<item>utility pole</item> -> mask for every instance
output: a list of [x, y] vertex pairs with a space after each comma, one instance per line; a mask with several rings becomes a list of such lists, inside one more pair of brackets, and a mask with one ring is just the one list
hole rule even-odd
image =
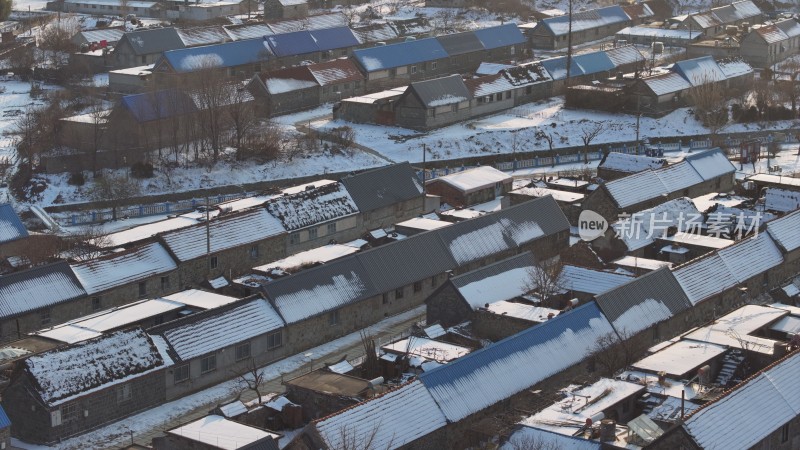
[[426, 194], [426, 155], [427, 151], [425, 142], [422, 145], [423, 154], [422, 169], [423, 177], [422, 184], [423, 194], [423, 198]]
[[210, 206], [208, 193], [206, 193], [205, 201], [206, 217], [206, 233], [207, 255], [207, 270], [210, 278], [211, 272], [211, 250], [210, 227]]
[[635, 141], [636, 149], [636, 155], [640, 155], [640, 119], [641, 115], [640, 108], [640, 96], [638, 91], [636, 96], [637, 100], [636, 123], [636, 143]]
[[570, 84], [571, 67], [572, 55], [572, 43], [573, 3], [574, 0], [568, 0], [568, 12], [569, 16], [568, 23], [567, 48], [566, 70], [565, 87], [565, 93]]

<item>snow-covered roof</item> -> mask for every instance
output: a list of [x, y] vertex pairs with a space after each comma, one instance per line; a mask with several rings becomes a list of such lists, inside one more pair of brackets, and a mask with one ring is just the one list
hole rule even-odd
[[537, 323], [542, 323], [558, 315], [560, 311], [555, 309], [536, 306], [524, 303], [505, 301], [500, 301], [489, 304], [487, 310], [492, 313], [497, 314]]
[[346, 187], [348, 192], [361, 212], [365, 212], [392, 206], [398, 203], [414, 199], [422, 200], [423, 186], [415, 171], [408, 162], [402, 162], [374, 169], [347, 176], [341, 179], [341, 183]]
[[562, 287], [568, 290], [596, 295], [610, 290], [629, 282], [635, 278], [629, 276], [615, 273], [602, 271], [571, 265], [564, 265], [561, 270], [560, 277]]
[[6, 203], [0, 205], [0, 243], [13, 241], [28, 236], [27, 230], [10, 204]]
[[507, 64], [493, 63], [485, 62], [481, 62], [478, 68], [475, 72], [476, 75], [493, 75], [498, 73], [502, 70], [516, 67], [517, 66]]
[[513, 90], [543, 82], [552, 81], [549, 73], [541, 64], [535, 63], [531, 63], [502, 69], [497, 73], [475, 78], [465, 80], [464, 82], [473, 97], [480, 97]]
[[237, 301], [237, 298], [218, 294], [196, 289], [189, 289], [171, 295], [165, 296], [164, 299], [200, 309], [213, 309]]
[[7, 318], [26, 312], [53, 305], [85, 296], [85, 291], [66, 262], [60, 262], [6, 275], [0, 277], [0, 316]]
[[689, 198], [681, 197], [660, 204], [633, 214], [628, 218], [615, 222], [611, 226], [630, 251], [636, 250], [651, 244], [666, 234], [667, 229], [672, 226], [681, 227], [681, 231], [688, 229], [693, 222], [696, 226], [702, 223], [702, 216]]
[[287, 231], [292, 231], [323, 222], [336, 219], [357, 213], [358, 209], [353, 199], [349, 194], [343, 184], [337, 183], [312, 188], [296, 194], [280, 196], [272, 199], [265, 203], [265, 207], [270, 214], [279, 220]]
[[215, 44], [225, 42], [230, 40], [230, 37], [222, 26], [209, 26], [207, 27], [183, 28], [177, 29], [178, 34], [186, 46], [187, 47]]
[[616, 33], [617, 38], [624, 38], [628, 36], [632, 36], [654, 38], [680, 39], [689, 40], [696, 40], [702, 37], [702, 34], [697, 32], [690, 32], [689, 30], [681, 29], [670, 29], [658, 28], [647, 26], [634, 26], [624, 28]]
[[720, 294], [726, 290], [737, 285], [738, 281], [720, 256], [714, 253], [692, 261], [674, 270], [674, 275], [683, 290], [693, 305], [710, 297]]
[[420, 337], [411, 336], [393, 343], [381, 346], [381, 349], [388, 352], [399, 354], [407, 354], [422, 357], [429, 360], [446, 363], [461, 357], [469, 353], [470, 349], [465, 347]]
[[703, 247], [715, 249], [721, 249], [733, 244], [735, 242], [730, 239], [719, 238], [711, 235], [703, 235], [695, 233], [678, 232], [672, 236], [668, 236], [660, 239], [678, 244], [680, 244]]
[[38, 332], [33, 334], [57, 341], [72, 344], [95, 338], [102, 336], [102, 333], [97, 331], [70, 324], [66, 324]]
[[344, 448], [350, 440], [354, 442], [370, 442], [377, 448], [397, 448], [409, 443], [446, 425], [446, 418], [424, 385], [419, 381], [414, 381], [397, 389], [315, 422], [315, 427], [328, 448]]
[[776, 188], [768, 188], [765, 195], [765, 207], [767, 210], [781, 212], [791, 212], [800, 209], [800, 192], [787, 190]]
[[655, 169], [663, 167], [666, 163], [666, 159], [616, 152], [610, 152], [601, 166], [602, 168], [621, 172], [636, 173], [648, 169]]
[[767, 226], [768, 233], [781, 248], [786, 252], [790, 252], [800, 247], [800, 233], [796, 232], [800, 229], [800, 211], [796, 211], [781, 218], [771, 221]]
[[132, 329], [111, 334], [63, 348], [53, 350], [30, 357], [25, 362], [25, 370], [31, 379], [31, 383], [39, 396], [47, 405], [56, 406], [72, 399], [109, 386], [125, 382], [142, 375], [169, 366], [172, 362], [166, 354], [162, 354], [154, 341], [142, 329]]
[[226, 450], [235, 450], [253, 445], [264, 440], [273, 440], [277, 441], [280, 435], [268, 432], [258, 428], [229, 420], [224, 417], [216, 415], [210, 415], [168, 431], [167, 433], [204, 444], [210, 447]]
[[672, 70], [679, 74], [694, 86], [702, 85], [711, 82], [725, 81], [726, 77], [712, 56], [704, 56], [702, 57], [679, 61], [673, 64]]
[[796, 382], [797, 374], [800, 370], [800, 354], [795, 353], [758, 374], [717, 400], [709, 403], [691, 413], [682, 426], [701, 448], [749, 448], [763, 441], [780, 427], [795, 419], [800, 408], [800, 385]]
[[323, 263], [349, 255], [358, 252], [359, 249], [351, 246], [336, 244], [330, 244], [313, 249], [298, 253], [277, 261], [267, 264], [259, 266], [253, 268], [254, 271], [263, 272], [269, 272], [273, 269], [281, 269], [291, 273], [296, 269], [305, 266], [309, 266], [318, 263]]
[[653, 93], [659, 96], [688, 90], [692, 87], [690, 83], [677, 73], [666, 73], [664, 74], [656, 75], [651, 77], [643, 78], [642, 81]]
[[[592, 347], [599, 337], [613, 334], [612, 328], [595, 304], [590, 303], [558, 316], [540, 325], [528, 329], [495, 344], [474, 352], [448, 364], [421, 374], [420, 378], [450, 422], [455, 422], [498, 402], [551, 376], [583, 360], [591, 351]], [[547, 364], [520, 364], [520, 361], [547, 361]]]
[[673, 264], [669, 262], [632, 256], [625, 256], [612, 262], [612, 263], [623, 267], [636, 268], [640, 268], [648, 270], [657, 270], [663, 267], [671, 267]]
[[670, 318], [692, 306], [670, 270], [663, 268], [644, 275], [628, 283], [599, 295], [596, 298], [597, 304], [617, 331], [630, 337], [641, 331]]
[[570, 385], [566, 388], [561, 390], [564, 396], [562, 400], [529, 417], [522, 420], [521, 424], [571, 436], [576, 434], [579, 429], [585, 426], [586, 421], [607, 409], [639, 393], [646, 388], [642, 385], [620, 380], [602, 378], [593, 384], [585, 387], [578, 385]]
[[406, 221], [395, 224], [395, 227], [402, 227], [420, 230], [429, 231], [449, 226], [453, 223], [445, 221], [418, 217], [417, 218], [413, 218]]
[[121, 246], [149, 238], [161, 232], [169, 231], [194, 225], [198, 223], [196, 219], [181, 216], [146, 224], [140, 225], [129, 229], [109, 234], [105, 237], [97, 241], [98, 244], [110, 247], [114, 247]]
[[409, 87], [405, 95], [416, 95], [420, 102], [427, 108], [434, 108], [458, 103], [466, 101], [471, 97], [471, 95], [460, 75], [455, 74], [449, 76], [414, 82]]
[[93, 294], [151, 277], [160, 274], [165, 274], [177, 269], [176, 263], [165, 249], [158, 243], [152, 243], [134, 249], [110, 255], [71, 265], [72, 270], [88, 294]]
[[475, 192], [482, 189], [493, 188], [498, 183], [512, 182], [513, 177], [505, 173], [490, 166], [482, 166], [436, 178], [425, 183], [432, 184], [440, 182], [446, 183], [456, 189], [461, 191], [465, 194]]
[[800, 331], [800, 317], [794, 316], [785, 316], [770, 327], [771, 331], [772, 330], [778, 331], [786, 333], [790, 335], [797, 335]]
[[713, 324], [700, 328], [685, 335], [684, 338], [742, 349], [765, 354], [773, 354], [774, 346], [777, 341], [752, 335], [751, 334], [787, 315], [788, 311], [757, 305], [746, 305], [716, 320]]
[[217, 252], [249, 243], [258, 241], [284, 233], [284, 229], [280, 222], [262, 208], [222, 216], [212, 219], [208, 225], [203, 224], [163, 233], [159, 236], [179, 261], [183, 262], [207, 255], [207, 229], [210, 234], [211, 252]]
[[210, 311], [204, 315], [190, 316], [188, 324], [180, 324], [163, 332], [164, 337], [174, 350], [181, 360], [186, 361], [198, 356], [221, 350], [230, 346], [270, 332], [282, 328], [284, 324], [282, 319], [266, 300], [257, 298], [222, 312], [216, 312]]
[[509, 300], [527, 293], [534, 283], [531, 277], [531, 272], [534, 268], [534, 260], [529, 251], [521, 254], [472, 271], [452, 278], [451, 281], [460, 294], [473, 310], [498, 301]]
[[726, 77], [729, 79], [750, 74], [754, 72], [753, 68], [746, 62], [742, 60], [732, 60], [728, 61], [718, 62], [720, 68]]
[[526, 187], [524, 188], [520, 188], [510, 192], [513, 193], [533, 197], [538, 197], [551, 196], [558, 202], [573, 203], [584, 199], [584, 194], [568, 191], [539, 187]]
[[[574, 13], [572, 15], [572, 32], [574, 33], [619, 23], [629, 22], [631, 19], [620, 6], [615, 6], [617, 5]], [[547, 18], [540, 21], [538, 27], [549, 29], [553, 35], [558, 36], [566, 35], [569, 30], [570, 15], [564, 15], [555, 17]]]
[[710, 361], [726, 352], [726, 347], [719, 345], [689, 340], [681, 340], [655, 353], [640, 360], [632, 365], [634, 369], [646, 371], [655, 374], [664, 371], [668, 376], [680, 379], [690, 372], [706, 364]]
[[796, 178], [785, 176], [775, 175], [769, 174], [761, 173], [747, 177], [747, 180], [753, 181], [757, 183], [772, 184], [796, 187], [800, 187], [800, 178]]
[[526, 426], [520, 426], [517, 430], [512, 433], [508, 440], [499, 450], [516, 450], [524, 448], [532, 442], [545, 448], [550, 448], [562, 450], [601, 450], [603, 445], [600, 441], [586, 439], [582, 437], [578, 437], [568, 436], [537, 428]]
[[718, 253], [733, 275], [738, 281], [743, 283], [751, 278], [762, 274], [768, 270], [783, 263], [783, 258], [781, 252], [767, 233], [758, 233], [757, 236], [743, 239], [730, 246], [719, 250]]
[[722, 149], [717, 148], [689, 155], [685, 160], [701, 176], [703, 180], [707, 181], [726, 174], [733, 174], [736, 170], [735, 166], [731, 163]]

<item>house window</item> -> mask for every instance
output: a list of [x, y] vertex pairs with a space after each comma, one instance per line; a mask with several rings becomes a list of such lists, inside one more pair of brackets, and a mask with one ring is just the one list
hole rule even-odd
[[258, 245], [252, 245], [249, 250], [249, 255], [251, 259], [258, 259], [259, 255], [259, 249]]
[[337, 229], [336, 223], [334, 222], [332, 223], [327, 224], [327, 234], [332, 234], [336, 233]]
[[309, 239], [316, 239], [318, 236], [318, 229], [317, 227], [313, 227], [308, 230]]
[[211, 269], [216, 269], [218, 266], [218, 260], [217, 256], [212, 256], [209, 263]]
[[337, 325], [339, 322], [339, 312], [340, 311], [337, 310], [330, 312], [328, 317], [329, 325]]
[[789, 439], [789, 424], [787, 423], [781, 427], [781, 443], [786, 443]]
[[389, 294], [387, 293], [383, 293], [382, 296], [382, 303], [384, 304], [388, 304], [389, 302]]
[[420, 281], [413, 283], [413, 289], [414, 293], [416, 293], [422, 291], [422, 282]]
[[273, 349], [282, 346], [282, 334], [281, 330], [276, 332], [272, 333], [267, 336], [267, 349]]
[[410, 67], [410, 73], [413, 74], [417, 73], [417, 67], [418, 66], [414, 65]]
[[164, 291], [169, 290], [170, 286], [170, 280], [169, 276], [163, 276], [160, 278], [160, 282], [161, 290]]
[[124, 384], [117, 386], [116, 391], [117, 403], [123, 403], [131, 400], [131, 384]]
[[61, 417], [63, 423], [68, 421], [77, 419], [79, 416], [78, 407], [77, 403], [72, 403], [66, 404], [60, 407], [61, 413]]
[[142, 298], [146, 296], [147, 292], [146, 280], [138, 283], [138, 294], [139, 298]]
[[402, 299], [404, 296], [404, 288], [402, 287], [395, 290], [395, 299]]
[[497, 93], [496, 96], [496, 100], [498, 101], [502, 100], [502, 93]]
[[201, 374], [204, 374], [216, 370], [216, 355], [214, 354], [201, 359]]
[[431, 62], [431, 70], [436, 70], [437, 66], [437, 62], [436, 61], [432, 61], [434, 62]]
[[40, 316], [41, 324], [49, 324], [51, 321], [51, 317], [49, 308], [40, 312]]
[[300, 242], [300, 234], [298, 233], [292, 233], [289, 238], [290, 242], [290, 244], [299, 244]]
[[185, 381], [189, 379], [190, 367], [188, 363], [184, 365], [175, 367], [173, 374], [174, 384], [178, 384]]
[[91, 301], [92, 303], [92, 310], [95, 311], [99, 310], [101, 307], [101, 302], [100, 297], [92, 297]]
[[251, 357], [251, 347], [249, 342], [240, 344], [235, 347], [235, 353], [236, 361], [240, 361], [247, 358]]

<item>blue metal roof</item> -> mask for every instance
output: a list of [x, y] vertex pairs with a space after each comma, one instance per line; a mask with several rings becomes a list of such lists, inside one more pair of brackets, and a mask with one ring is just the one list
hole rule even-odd
[[0, 242], [8, 242], [29, 236], [27, 230], [10, 204], [6, 203], [4, 204], [0, 204]]
[[[566, 79], [566, 57], [557, 57], [543, 60], [539, 63], [544, 67], [554, 80]], [[571, 71], [570, 76], [579, 76], [585, 74], [582, 67], [578, 65], [574, 56], [571, 62]]]
[[[455, 383], [460, 378], [468, 376], [475, 372], [479, 371], [493, 363], [516, 353], [561, 337], [566, 332], [573, 332], [590, 327], [590, 321], [595, 320], [607, 321], [595, 303], [591, 302], [577, 308], [567, 313], [563, 313], [544, 323], [530, 328], [469, 354], [446, 365], [440, 366], [420, 375], [420, 379], [427, 388], [431, 389], [439, 385]], [[576, 355], [580, 359], [584, 355]], [[594, 343], [587, 343], [588, 347]]]
[[476, 30], [473, 32], [483, 45], [485, 49], [489, 50], [505, 46], [524, 43], [525, 38], [516, 25], [512, 23]]
[[579, 66], [583, 69], [583, 73], [587, 75], [612, 70], [616, 67], [615, 65], [604, 51], [597, 51], [597, 52], [575, 55], [573, 58]]
[[361, 44], [358, 39], [350, 28], [346, 27], [338, 27], [334, 28], [328, 28], [308, 31], [315, 40], [318, 46], [321, 51], [357, 46]]
[[122, 104], [133, 116], [139, 123], [192, 113], [197, 111], [193, 101], [183, 92], [176, 89], [165, 90], [125, 96], [122, 99]]
[[680, 75], [694, 86], [712, 82], [718, 82], [726, 79], [726, 77], [712, 56], [704, 56], [692, 59], [679, 61], [673, 64], [672, 70]]
[[308, 31], [300, 31], [264, 37], [265, 41], [269, 43], [270, 48], [275, 55], [280, 57], [305, 54], [320, 51], [316, 41]]
[[356, 50], [354, 52], [354, 56], [360, 65], [368, 72], [389, 69], [444, 58], [449, 56], [436, 38], [427, 38], [418, 40], [405, 42], [389, 45]]
[[191, 72], [199, 69], [212, 67], [225, 68], [255, 63], [269, 59], [273, 55], [265, 39], [249, 39], [212, 45], [166, 51], [156, 64], [156, 69], [160, 66], [163, 60], [167, 61], [176, 73]]
[[11, 426], [11, 422], [1, 405], [0, 407], [0, 429], [7, 428]]

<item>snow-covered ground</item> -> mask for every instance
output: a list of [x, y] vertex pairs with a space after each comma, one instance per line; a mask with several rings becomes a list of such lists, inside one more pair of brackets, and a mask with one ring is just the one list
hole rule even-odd
[[[233, 399], [242, 389], [238, 380], [230, 380], [196, 393], [151, 409], [83, 435], [62, 442], [52, 447], [32, 445], [15, 440], [14, 445], [24, 449], [38, 450], [49, 449], [73, 450], [95, 448], [106, 448], [129, 444], [132, 432], [135, 437], [159, 429], [188, 413], [201, 407], [212, 407], [221, 402]], [[295, 355], [264, 367], [265, 380], [280, 379], [282, 375], [295, 371], [309, 364], [310, 359], [304, 355], [310, 354], [313, 360], [358, 344], [361, 339], [360, 333], [356, 332], [317, 347], [313, 348], [302, 354]], [[373, 335], [425, 313], [425, 305], [386, 319], [366, 330]]]

